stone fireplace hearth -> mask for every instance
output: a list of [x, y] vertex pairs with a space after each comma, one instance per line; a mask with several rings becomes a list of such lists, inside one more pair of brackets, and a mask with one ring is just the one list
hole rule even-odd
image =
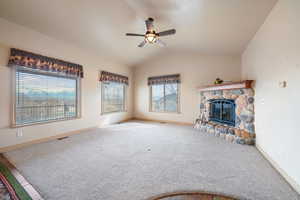
[[208, 133], [225, 139], [228, 141], [240, 144], [244, 144], [253, 145], [255, 142], [254, 110], [254, 89], [251, 87], [252, 81], [248, 80], [246, 81], [208, 86], [200, 88], [201, 99], [200, 106], [200, 115], [196, 122], [194, 127], [202, 132]]

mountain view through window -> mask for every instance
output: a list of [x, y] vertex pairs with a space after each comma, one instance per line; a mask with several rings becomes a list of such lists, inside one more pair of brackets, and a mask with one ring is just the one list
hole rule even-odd
[[16, 123], [17, 125], [22, 124], [26, 124], [30, 123], [64, 119], [73, 118], [77, 116], [77, 79], [48, 75], [29, 72], [25, 71], [21, 71], [17, 70], [16, 73], [16, 107], [15, 105]]

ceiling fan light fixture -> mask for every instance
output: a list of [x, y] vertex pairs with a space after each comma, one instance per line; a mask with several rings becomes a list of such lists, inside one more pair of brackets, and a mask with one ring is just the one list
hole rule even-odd
[[157, 35], [154, 33], [149, 33], [145, 35], [145, 40], [146, 38], [147, 42], [151, 43], [155, 43], [157, 39]]
[[156, 33], [155, 29], [153, 25], [154, 19], [152, 18], [147, 18], [149, 19], [145, 20], [146, 29], [146, 33], [145, 34], [127, 33], [126, 32], [126, 36], [133, 36], [144, 37], [144, 40], [137, 46], [140, 47], [144, 47], [147, 43], [152, 44], [156, 43], [162, 46], [166, 46], [166, 44], [162, 41], [159, 39], [162, 37], [170, 35], [174, 35], [176, 32], [176, 30], [175, 29], [171, 29], [163, 31]]

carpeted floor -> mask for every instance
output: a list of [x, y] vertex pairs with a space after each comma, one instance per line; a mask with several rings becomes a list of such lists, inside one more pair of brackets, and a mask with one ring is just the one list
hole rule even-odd
[[198, 132], [191, 127], [154, 123], [132, 122], [108, 127], [73, 136], [63, 140], [58, 140], [28, 147], [7, 153], [5, 155], [40, 193], [45, 199], [57, 200], [143, 200], [164, 193], [180, 191], [208, 191], [240, 197], [242, 199], [265, 200], [300, 200], [299, 196], [269, 164], [254, 147], [229, 143], [219, 138]]

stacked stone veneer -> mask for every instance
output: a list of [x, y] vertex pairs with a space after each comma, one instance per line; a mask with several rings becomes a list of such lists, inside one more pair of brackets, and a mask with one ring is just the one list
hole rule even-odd
[[[231, 90], [226, 90], [204, 91], [201, 92], [200, 115], [195, 124], [195, 128], [203, 132], [211, 134], [225, 139], [228, 141], [240, 144], [246, 144], [253, 145], [255, 142], [255, 137], [254, 114], [254, 93], [253, 89], [233, 89]], [[230, 126], [222, 124], [215, 122], [209, 121], [209, 116], [210, 106], [209, 99], [231, 99], [235, 100], [236, 108], [236, 112], [235, 127]]]

